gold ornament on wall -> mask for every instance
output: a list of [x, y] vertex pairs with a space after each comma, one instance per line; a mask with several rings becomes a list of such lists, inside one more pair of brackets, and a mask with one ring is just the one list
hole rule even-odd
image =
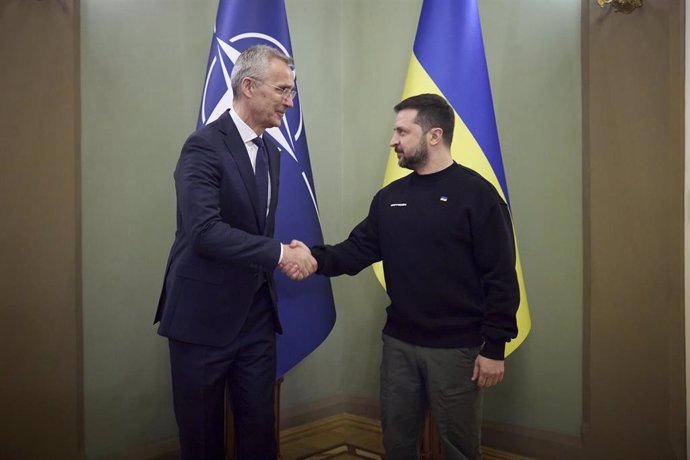
[[616, 12], [620, 12], [628, 14], [637, 8], [642, 7], [642, 0], [597, 0], [598, 4], [603, 8], [607, 5], [612, 6]]

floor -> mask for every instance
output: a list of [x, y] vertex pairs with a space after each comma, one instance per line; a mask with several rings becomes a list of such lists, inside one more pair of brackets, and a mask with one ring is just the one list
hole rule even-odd
[[[324, 419], [313, 423], [282, 431], [280, 446], [281, 460], [317, 460], [366, 459], [383, 460], [380, 425], [377, 421], [361, 417], [346, 414], [342, 414]], [[483, 460], [529, 460], [527, 458], [483, 447]]]
[[292, 429], [284, 430], [281, 434], [281, 460], [290, 460], [353, 459], [382, 459], [383, 449], [381, 442], [380, 428], [379, 423], [366, 418], [343, 414]]

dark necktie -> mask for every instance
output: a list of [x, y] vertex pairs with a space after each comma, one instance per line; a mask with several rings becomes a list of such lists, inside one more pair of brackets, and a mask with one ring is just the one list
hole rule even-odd
[[258, 137], [252, 140], [258, 148], [257, 153], [255, 171], [255, 178], [257, 187], [259, 202], [259, 212], [261, 225], [261, 229], [263, 232], [267, 212], [268, 192], [268, 160], [266, 147], [262, 138]]

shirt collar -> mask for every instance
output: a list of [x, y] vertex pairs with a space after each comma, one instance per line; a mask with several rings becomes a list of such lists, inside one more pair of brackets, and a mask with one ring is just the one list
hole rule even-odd
[[259, 137], [241, 118], [231, 107], [229, 113], [235, 124], [242, 139], [244, 143], [251, 143], [253, 139]]

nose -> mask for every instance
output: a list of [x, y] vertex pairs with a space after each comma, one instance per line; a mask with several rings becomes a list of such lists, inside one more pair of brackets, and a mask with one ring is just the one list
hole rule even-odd
[[389, 145], [392, 147], [397, 147], [395, 146], [399, 144], [396, 134], [393, 134], [389, 142]]
[[283, 98], [283, 102], [286, 107], [291, 108], [294, 106], [294, 102], [293, 97], [288, 96], [288, 97]]

